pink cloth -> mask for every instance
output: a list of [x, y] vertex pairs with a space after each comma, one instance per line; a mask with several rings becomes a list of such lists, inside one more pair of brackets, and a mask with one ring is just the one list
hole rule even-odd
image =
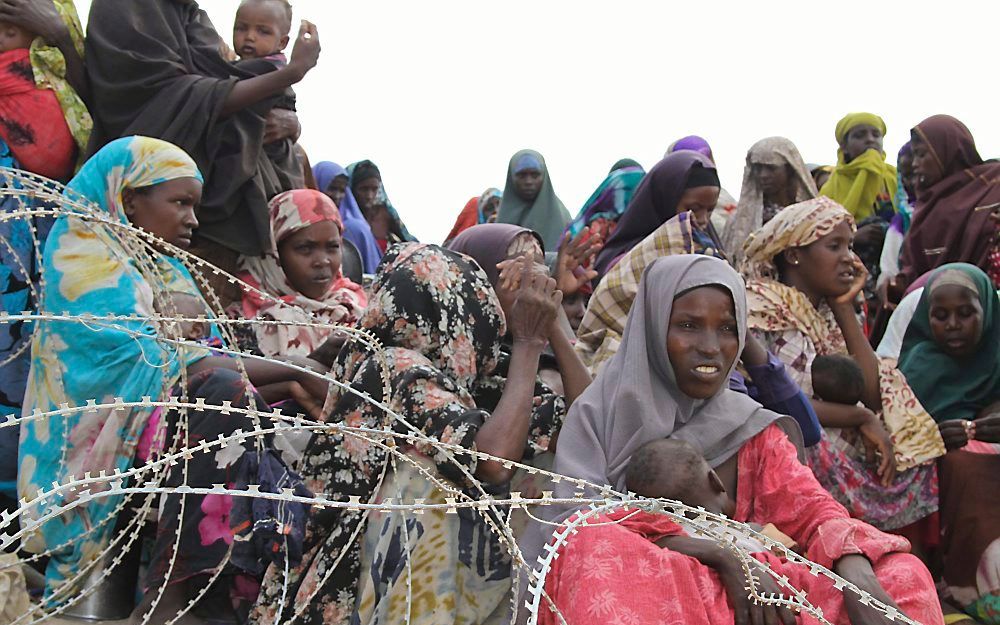
[[[547, 576], [546, 590], [569, 625], [592, 623], [730, 625], [735, 621], [724, 588], [715, 572], [690, 557], [655, 546], [654, 540], [684, 531], [665, 516], [639, 513], [620, 523], [584, 528], [566, 543]], [[845, 509], [820, 486], [808, 468], [798, 462], [794, 448], [780, 429], [772, 425], [745, 444], [739, 453], [739, 478], [736, 519], [743, 522], [771, 523], [802, 546], [811, 560], [828, 567], [845, 554], [863, 554], [870, 559], [881, 584], [908, 616], [925, 625], [943, 625], [943, 618], [931, 576], [918, 559], [907, 553], [910, 544], [901, 537], [886, 534], [861, 521], [850, 518]], [[807, 570], [765, 551], [754, 556], [789, 578], [836, 625], [849, 625], [842, 597], [828, 578], [812, 576]], [[553, 625], [559, 621], [544, 605], [539, 610], [539, 624]], [[627, 514], [621, 511], [596, 519], [597, 523], [620, 518]], [[812, 616], [800, 615], [797, 622], [804, 625], [818, 622]]]

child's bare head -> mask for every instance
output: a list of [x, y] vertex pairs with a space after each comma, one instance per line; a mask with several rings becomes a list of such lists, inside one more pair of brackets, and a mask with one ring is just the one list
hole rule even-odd
[[233, 44], [234, 52], [243, 59], [262, 58], [279, 53], [285, 49], [289, 42], [292, 20], [292, 7], [287, 0], [243, 0], [237, 12], [234, 25]]
[[[157, 306], [157, 312], [164, 316], [188, 318], [207, 317], [209, 311], [203, 299], [192, 294], [174, 291], [167, 294], [169, 301], [162, 307]], [[210, 325], [207, 321], [185, 321], [179, 322], [181, 337], [185, 339], [195, 341], [208, 338], [210, 331]]]
[[0, 53], [18, 49], [29, 49], [36, 35], [24, 29], [9, 22], [0, 21]]
[[735, 505], [718, 476], [705, 460], [700, 452], [687, 442], [675, 439], [656, 439], [640, 447], [631, 457], [626, 474], [626, 488], [641, 496], [676, 500], [693, 507], [701, 507], [710, 512], [732, 516], [735, 511]]
[[865, 382], [863, 372], [855, 360], [846, 354], [830, 354], [815, 357], [811, 365], [811, 378], [814, 395], [823, 401], [848, 405], [855, 405], [860, 402], [865, 389]]

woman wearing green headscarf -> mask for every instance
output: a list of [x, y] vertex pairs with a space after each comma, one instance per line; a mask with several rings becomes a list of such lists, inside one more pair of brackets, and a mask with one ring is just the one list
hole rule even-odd
[[871, 113], [849, 113], [837, 123], [835, 134], [839, 146], [837, 164], [828, 180], [820, 190], [820, 194], [834, 199], [851, 213], [857, 222], [877, 214], [888, 221], [895, 211], [895, 200], [897, 188], [897, 170], [886, 162], [883, 147], [883, 139], [886, 132], [885, 122], [878, 116]]
[[958, 613], [958, 609], [984, 623], [1000, 625], [1000, 502], [995, 494], [1000, 486], [1000, 310], [1000, 301], [991, 281], [977, 266], [964, 263], [946, 264], [934, 272], [924, 290], [904, 338], [899, 366], [920, 401], [938, 424], [949, 453], [939, 460], [940, 515], [945, 611]]
[[498, 215], [497, 222], [518, 225], [534, 231], [542, 237], [545, 249], [556, 250], [559, 246], [560, 240], [571, 217], [561, 200], [555, 194], [544, 159], [541, 154], [533, 150], [523, 150], [516, 153], [510, 160], [505, 187]]

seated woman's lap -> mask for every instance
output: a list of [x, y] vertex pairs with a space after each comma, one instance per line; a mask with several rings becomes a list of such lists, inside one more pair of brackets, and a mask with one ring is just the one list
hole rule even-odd
[[[621, 525], [609, 524], [581, 529], [562, 549], [546, 580], [546, 589], [569, 625], [620, 619], [626, 622], [646, 623], [677, 622], [682, 619], [685, 624], [730, 625], [734, 622], [726, 591], [717, 573], [691, 557], [659, 547], [645, 537]], [[941, 611], [932, 579], [920, 560], [910, 554], [894, 553], [881, 558], [873, 567], [879, 581], [905, 614], [921, 623], [940, 623]], [[793, 586], [806, 592], [813, 605], [820, 607], [831, 623], [848, 623], [843, 607], [843, 596], [826, 577], [812, 575], [807, 568], [786, 562], [769, 553], [755, 554], [757, 560], [765, 561], [778, 573], [787, 576]], [[544, 597], [539, 609], [539, 622], [547, 625], [560, 622], [546, 607]], [[815, 623], [814, 619], [808, 618], [800, 622]]]
[[[233, 541], [230, 517], [233, 502], [231, 496], [220, 494], [168, 495], [162, 503], [147, 588], [153, 587], [166, 579], [176, 582], [198, 574], [212, 572], [224, 561]], [[267, 407], [255, 392], [248, 395], [248, 384], [239, 372], [214, 367], [189, 377], [187, 399], [190, 403], [204, 398], [205, 410], [188, 410], [186, 417], [187, 438], [181, 444], [190, 450], [205, 441], [216, 441], [219, 436], [228, 437], [240, 430], [248, 432], [258, 427], [254, 418], [237, 411], [225, 413], [218, 408], [228, 401], [235, 409], [249, 406], [248, 397], [254, 400], [257, 408], [266, 411]], [[254, 450], [255, 437], [248, 437], [192, 453], [189, 460], [173, 465], [166, 479], [166, 486], [212, 487], [217, 484], [234, 486], [242, 469], [245, 452]], [[181, 423], [181, 415], [175, 410], [168, 414], [167, 446], [171, 443]], [[177, 556], [171, 569], [167, 570], [176, 543]], [[264, 421], [260, 427], [269, 427], [270, 421]], [[178, 526], [180, 522], [180, 536], [178, 540]]]

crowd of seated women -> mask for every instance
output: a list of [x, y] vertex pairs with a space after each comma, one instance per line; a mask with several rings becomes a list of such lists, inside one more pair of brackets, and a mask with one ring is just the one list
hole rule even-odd
[[[146, 532], [134, 621], [203, 623], [490, 624], [527, 621], [526, 587], [541, 582], [546, 592], [535, 617], [543, 623], [813, 623], [814, 617], [748, 599], [743, 563], [728, 549], [669, 516], [611, 507], [565, 541], [543, 581], [529, 574], [557, 526], [587, 512], [568, 504], [535, 507], [529, 515], [434, 507], [419, 513], [294, 505], [279, 508], [226, 494], [170, 490], [269, 483], [338, 501], [443, 503], [463, 498], [577, 494], [570, 482], [553, 483], [509, 463], [525, 463], [606, 488], [681, 501], [747, 523], [920, 624], [1000, 622], [1000, 371], [1000, 164], [980, 157], [969, 129], [953, 116], [935, 115], [915, 125], [894, 167], [883, 150], [886, 122], [872, 113], [850, 113], [835, 126], [836, 165], [807, 165], [790, 139], [770, 136], [750, 146], [738, 199], [722, 190], [711, 147], [696, 135], [677, 140], [648, 172], [632, 159], [617, 161], [574, 219], [557, 195], [542, 154], [524, 149], [510, 158], [504, 189], [488, 188], [469, 199], [442, 245], [416, 242], [390, 200], [376, 163], [310, 163], [300, 145], [294, 90], [320, 58], [320, 33], [306, 21], [296, 30], [286, 0], [243, 0], [227, 43], [194, 1], [93, 0], [85, 38], [71, 0], [0, 0], [0, 165], [64, 183], [60, 211], [33, 211], [0, 223], [3, 310], [128, 319], [101, 328], [60, 318], [4, 324], [0, 346], [0, 419], [36, 416], [0, 430], [0, 498], [16, 516], [20, 562], [45, 575], [35, 600], [49, 610], [68, 605], [132, 533]], [[892, 619], [858, 595], [744, 535], [738, 545], [799, 588], [832, 624], [892, 623]], [[87, 497], [52, 486], [102, 472], [127, 472], [167, 493]], [[333, 426], [283, 432], [280, 415]], [[0, 195], [4, 213], [24, 211], [26, 194]], [[763, 592], [780, 592], [773, 578], [760, 574]], [[192, 448], [181, 462], [163, 462], [174, 450]]]

